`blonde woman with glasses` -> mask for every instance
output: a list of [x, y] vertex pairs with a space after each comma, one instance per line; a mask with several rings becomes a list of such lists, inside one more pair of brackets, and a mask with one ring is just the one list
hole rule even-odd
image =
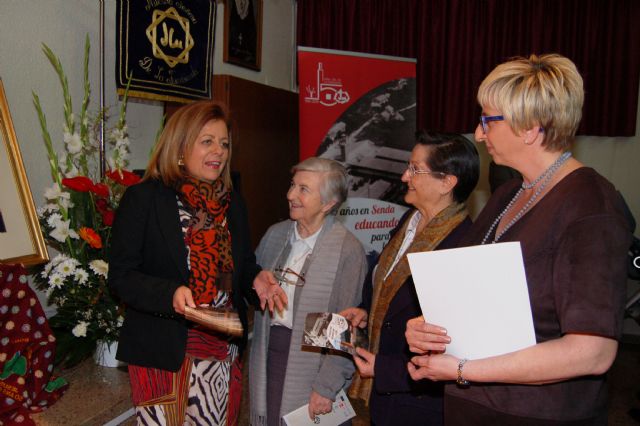
[[446, 353], [447, 344], [457, 338], [446, 334], [447, 324], [430, 325], [421, 318], [408, 321], [406, 336], [411, 349], [418, 354], [407, 367], [412, 378], [447, 382], [445, 393], [445, 423], [453, 425], [479, 424], [522, 425], [572, 425], [607, 424], [607, 392], [606, 373], [614, 361], [621, 333], [626, 287], [626, 255], [630, 242], [630, 234], [620, 199], [613, 185], [595, 171], [571, 156], [570, 148], [580, 121], [584, 96], [583, 81], [573, 62], [558, 54], [515, 59], [497, 66], [482, 82], [477, 97], [483, 112], [475, 132], [476, 141], [484, 143], [495, 163], [515, 168], [524, 180], [515, 179], [500, 186], [476, 220], [464, 243], [469, 245], [516, 241], [521, 244], [537, 344], [515, 352], [483, 359], [460, 359]]

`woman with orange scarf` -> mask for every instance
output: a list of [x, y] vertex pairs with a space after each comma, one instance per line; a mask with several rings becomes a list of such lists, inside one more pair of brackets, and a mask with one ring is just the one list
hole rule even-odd
[[[164, 424], [171, 425], [194, 424], [231, 425], [237, 423], [241, 392], [241, 352], [246, 344], [247, 317], [245, 300], [257, 303], [257, 296], [250, 287], [259, 269], [250, 244], [246, 209], [241, 198], [232, 188], [230, 174], [231, 142], [229, 136], [229, 118], [222, 104], [201, 100], [181, 108], [169, 120], [156, 147], [142, 182], [129, 188], [123, 197], [115, 218], [110, 256], [109, 286], [126, 304], [126, 314], [120, 337], [117, 358], [128, 363], [133, 399], [139, 424]], [[202, 305], [238, 312], [245, 332], [241, 339], [200, 328], [184, 319], [185, 307], [195, 308]]]

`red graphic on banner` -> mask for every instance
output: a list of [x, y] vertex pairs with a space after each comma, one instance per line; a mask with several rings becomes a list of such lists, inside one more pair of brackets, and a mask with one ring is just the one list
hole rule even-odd
[[323, 138], [340, 115], [361, 97], [372, 89], [386, 82], [403, 78], [415, 78], [416, 67], [414, 61], [363, 56], [346, 52], [315, 51], [306, 51], [301, 48], [298, 52], [298, 64], [300, 95], [300, 158], [304, 159], [314, 155]]
[[368, 255], [374, 260], [389, 239], [389, 231], [395, 227], [407, 208], [404, 204], [406, 185], [400, 180], [415, 142], [416, 118], [415, 61], [408, 59], [365, 55], [346, 52], [300, 48], [298, 53], [300, 90], [300, 159], [316, 156], [340, 161], [348, 171], [348, 200], [338, 209], [337, 220], [344, 224], [362, 243]]

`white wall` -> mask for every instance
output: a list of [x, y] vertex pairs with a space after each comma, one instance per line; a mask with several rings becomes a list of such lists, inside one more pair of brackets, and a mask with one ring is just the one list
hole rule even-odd
[[[37, 92], [40, 97], [54, 142], [58, 147], [62, 148], [62, 109], [61, 92], [53, 70], [41, 50], [41, 43], [45, 42], [60, 58], [67, 72], [74, 105], [79, 106], [82, 94], [82, 67], [84, 36], [88, 33], [91, 41], [90, 78], [93, 90], [92, 105], [98, 106], [99, 50], [99, 2], [95, 0], [0, 0], [0, 76], [3, 80], [26, 170], [37, 206], [43, 203], [43, 188], [51, 184], [45, 152], [35, 110], [31, 98], [31, 90]], [[294, 32], [294, 0], [264, 0], [262, 54], [262, 70], [258, 72], [222, 62], [222, 43], [224, 4], [218, 0], [214, 70], [215, 74], [228, 74], [284, 89], [295, 90], [292, 76]], [[573, 153], [578, 159], [593, 167], [610, 180], [621, 190], [636, 218], [640, 222], [640, 130], [633, 138], [617, 138], [579, 137]], [[132, 148], [131, 168], [144, 168], [162, 115], [162, 105], [150, 102], [132, 101], [129, 106], [128, 119]], [[105, 0], [106, 92], [106, 105], [117, 105], [114, 82], [115, 0]], [[476, 210], [484, 204], [488, 194], [486, 183], [474, 197]], [[640, 327], [627, 320], [626, 329], [640, 335]], [[638, 288], [638, 283], [629, 283], [629, 292]], [[484, 159], [484, 165], [488, 164], [486, 153], [480, 146]], [[640, 129], [640, 115], [638, 114], [636, 129]]]
[[[39, 94], [55, 147], [62, 149], [62, 132], [63, 110], [61, 90], [54, 71], [41, 49], [41, 43], [46, 43], [60, 59], [67, 74], [74, 108], [78, 111], [82, 97], [82, 65], [85, 34], [89, 35], [91, 45], [89, 77], [92, 89], [91, 105], [97, 110], [99, 102], [99, 2], [95, 0], [0, 0], [0, 70], [31, 188], [37, 205], [43, 203], [43, 189], [52, 184], [36, 113], [32, 100], [32, 90]], [[222, 44], [224, 3], [218, 2], [214, 67], [215, 74], [228, 74], [285, 89], [291, 89], [293, 34], [293, 0], [264, 0], [262, 68], [260, 72], [222, 63]], [[131, 168], [144, 168], [163, 113], [162, 104], [132, 99], [128, 107], [128, 120], [132, 151]], [[115, 0], [105, 0], [105, 106], [118, 106], [115, 90]]]

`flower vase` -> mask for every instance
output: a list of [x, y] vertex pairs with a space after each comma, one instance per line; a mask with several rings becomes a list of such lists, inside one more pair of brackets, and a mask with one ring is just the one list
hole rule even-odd
[[94, 355], [94, 359], [97, 365], [105, 367], [118, 367], [126, 364], [116, 359], [116, 354], [118, 345], [118, 341], [106, 342], [101, 340], [97, 342], [96, 350]]

